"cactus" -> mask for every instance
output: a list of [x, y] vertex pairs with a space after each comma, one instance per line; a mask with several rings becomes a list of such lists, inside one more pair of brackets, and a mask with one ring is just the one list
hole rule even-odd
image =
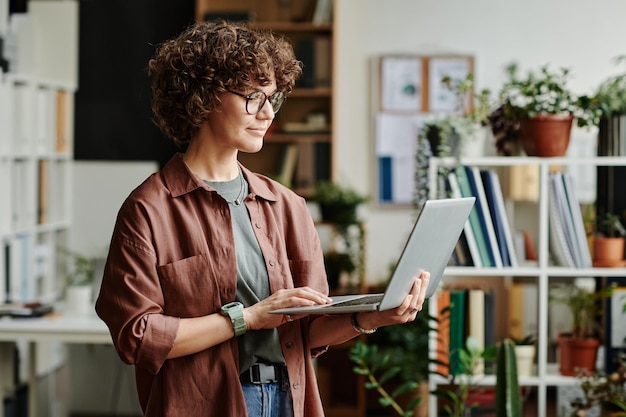
[[522, 417], [522, 410], [521, 397], [518, 379], [516, 359], [514, 348], [514, 343], [509, 339], [504, 339], [498, 348], [497, 360], [496, 391], [496, 417]]

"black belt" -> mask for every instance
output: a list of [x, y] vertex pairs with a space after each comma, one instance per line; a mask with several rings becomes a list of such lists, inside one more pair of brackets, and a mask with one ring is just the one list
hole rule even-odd
[[283, 383], [288, 382], [287, 369], [285, 364], [271, 364], [255, 363], [247, 370], [240, 375], [240, 381], [243, 383], [254, 384], [273, 383], [277, 382], [282, 385]]

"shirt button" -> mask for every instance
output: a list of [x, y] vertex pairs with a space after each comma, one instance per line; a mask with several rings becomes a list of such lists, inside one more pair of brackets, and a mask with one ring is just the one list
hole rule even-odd
[[270, 260], [269, 263], [270, 266], [274, 266], [276, 265], [276, 261], [274, 260]]
[[256, 228], [261, 229], [262, 227], [261, 223], [257, 222], [256, 221], [255, 226]]
[[292, 342], [288, 342], [285, 344], [286, 348], [290, 349], [293, 348], [294, 344]]
[[292, 385], [294, 389], [299, 389], [299, 383], [295, 382], [297, 383], [293, 383], [293, 385]]

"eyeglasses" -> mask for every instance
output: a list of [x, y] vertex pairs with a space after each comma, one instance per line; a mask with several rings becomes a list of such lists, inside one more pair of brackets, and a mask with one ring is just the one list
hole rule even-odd
[[246, 112], [251, 115], [255, 115], [261, 111], [266, 101], [269, 101], [275, 114], [277, 113], [286, 99], [286, 95], [281, 91], [277, 91], [269, 96], [261, 91], [255, 91], [247, 95], [246, 95], [233, 91], [227, 89], [228, 92], [244, 98], [246, 99]]

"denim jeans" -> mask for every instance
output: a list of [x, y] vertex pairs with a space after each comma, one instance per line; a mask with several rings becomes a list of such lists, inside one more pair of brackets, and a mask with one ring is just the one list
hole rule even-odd
[[281, 388], [281, 384], [277, 383], [249, 384], [242, 384], [243, 392], [249, 417], [293, 417], [293, 407], [291, 393], [287, 385], [287, 390]]

